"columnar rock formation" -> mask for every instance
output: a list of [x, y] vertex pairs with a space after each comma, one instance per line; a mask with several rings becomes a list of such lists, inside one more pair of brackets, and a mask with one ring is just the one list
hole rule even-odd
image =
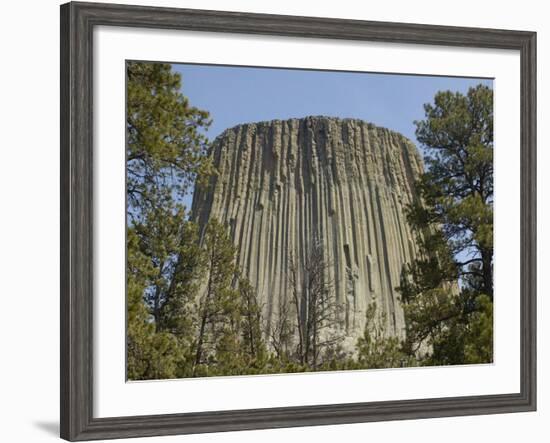
[[192, 209], [193, 217], [203, 229], [209, 219], [215, 218], [227, 225], [237, 249], [240, 268], [257, 290], [264, 307], [264, 316], [268, 323], [276, 319], [282, 303], [289, 303], [291, 256], [300, 268], [314, 241], [321, 244], [328, 264], [326, 278], [333, 283], [335, 300], [342, 308], [340, 324], [348, 337], [355, 338], [363, 331], [367, 305], [374, 300], [385, 319], [385, 329], [389, 335], [402, 335], [404, 326], [403, 313], [396, 290], [403, 264], [414, 258], [417, 251], [414, 237], [404, 215], [404, 208], [413, 196], [413, 183], [422, 170], [422, 163], [416, 148], [409, 140], [397, 133], [360, 120], [322, 117], [244, 124], [226, 130], [213, 143], [211, 154], [218, 173], [205, 188], [195, 190]]

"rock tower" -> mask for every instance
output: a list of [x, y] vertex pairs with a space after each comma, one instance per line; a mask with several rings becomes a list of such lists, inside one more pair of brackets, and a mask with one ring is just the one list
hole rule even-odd
[[412, 260], [417, 253], [415, 238], [406, 220], [404, 209], [413, 197], [415, 181], [424, 167], [414, 144], [399, 133], [359, 120], [324, 117], [305, 118], [243, 124], [226, 130], [213, 142], [210, 155], [218, 172], [204, 188], [195, 190], [191, 214], [202, 230], [212, 217], [226, 224], [237, 250], [239, 267], [257, 290], [268, 325], [278, 315], [281, 304], [289, 301], [291, 256], [300, 266], [313, 242], [321, 243], [328, 264], [325, 277], [332, 282], [336, 303], [342, 307], [340, 325], [352, 343], [364, 328], [366, 307], [375, 300], [388, 335], [402, 335], [404, 327], [403, 311], [396, 290], [403, 264]]

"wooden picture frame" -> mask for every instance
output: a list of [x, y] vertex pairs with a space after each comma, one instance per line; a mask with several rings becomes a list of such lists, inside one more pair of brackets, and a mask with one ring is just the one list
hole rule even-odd
[[[304, 17], [85, 3], [69, 3], [61, 6], [61, 309], [61, 437], [70, 441], [274, 428], [467, 415], [532, 411], [536, 409], [536, 33], [530, 32]], [[99, 418], [93, 417], [93, 210], [92, 136], [93, 100], [92, 82], [93, 28], [100, 25], [111, 26], [257, 34], [306, 38], [339, 39], [517, 50], [521, 55], [521, 291], [520, 295], [521, 317], [521, 388], [520, 393], [423, 399], [242, 410]]]

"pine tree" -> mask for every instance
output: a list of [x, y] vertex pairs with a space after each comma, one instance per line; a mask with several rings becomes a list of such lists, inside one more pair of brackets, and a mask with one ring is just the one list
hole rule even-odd
[[190, 105], [188, 100], [180, 91], [182, 86], [181, 75], [173, 71], [169, 64], [136, 62], [127, 62], [127, 151], [126, 156], [128, 211], [131, 218], [138, 217], [143, 209], [158, 206], [157, 198], [163, 198], [164, 205], [171, 199], [177, 199], [185, 195], [194, 184], [198, 176], [206, 178], [212, 173], [212, 165], [207, 156], [208, 141], [204, 133], [211, 123], [208, 112], [201, 110]]
[[447, 91], [436, 94], [433, 104], [425, 104], [425, 120], [416, 122], [416, 135], [426, 151], [425, 161], [427, 168], [417, 185], [418, 197], [408, 209], [408, 220], [417, 233], [420, 255], [418, 259], [404, 268], [399, 289], [403, 298], [407, 327], [407, 347], [409, 352], [422, 357], [422, 364], [457, 364], [483, 361], [488, 362], [492, 360], [493, 241], [493, 94], [490, 88], [480, 85], [470, 89], [466, 95]]
[[228, 235], [226, 228], [215, 219], [211, 219], [206, 227], [203, 241], [206, 260], [207, 275], [206, 284], [199, 305], [199, 323], [196, 341], [193, 375], [200, 375], [206, 370], [209, 363], [216, 363], [216, 353], [230, 352], [236, 338], [229, 338], [230, 335], [237, 335], [239, 317], [238, 312], [238, 295], [233, 285], [237, 270], [234, 259], [236, 251]]
[[168, 64], [129, 62], [127, 66], [127, 223], [128, 350], [128, 377], [143, 379], [183, 376], [192, 372], [193, 360], [190, 354], [195, 335], [196, 319], [195, 301], [198, 295], [199, 283], [205, 271], [202, 251], [199, 247], [196, 226], [189, 222], [182, 198], [187, 193], [199, 174], [207, 177], [212, 168], [206, 154], [207, 140], [204, 133], [210, 123], [208, 113], [193, 107], [181, 93], [181, 76], [173, 71]]
[[177, 376], [177, 370], [182, 362], [182, 350], [180, 344], [175, 336], [169, 333], [157, 331], [153, 318], [143, 301], [143, 296], [148, 280], [154, 273], [147, 256], [141, 253], [136, 244], [139, 240], [134, 231], [130, 229], [128, 235], [128, 241], [130, 245], [128, 257], [128, 267], [129, 271], [127, 291], [127, 377], [131, 380], [139, 380], [173, 378]]
[[246, 278], [241, 277], [239, 280], [240, 323], [241, 337], [241, 354], [243, 357], [243, 365], [246, 371], [250, 372], [262, 372], [266, 367], [268, 355], [267, 348], [264, 340], [263, 333], [262, 311], [256, 291]]
[[385, 368], [393, 368], [412, 365], [413, 363], [409, 356], [402, 349], [402, 344], [398, 337], [391, 336], [387, 336], [384, 328], [380, 326], [386, 324], [386, 319], [385, 315], [381, 315], [377, 319], [377, 306], [374, 301], [367, 307], [366, 320], [363, 336], [359, 337], [356, 344], [357, 356], [357, 362], [356, 367], [364, 369]]

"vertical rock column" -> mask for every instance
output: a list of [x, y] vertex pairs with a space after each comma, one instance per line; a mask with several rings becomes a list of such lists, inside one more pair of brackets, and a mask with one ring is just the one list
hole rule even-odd
[[416, 148], [409, 140], [397, 133], [359, 120], [321, 117], [244, 124], [226, 130], [213, 142], [211, 154], [218, 173], [205, 188], [195, 190], [191, 215], [202, 230], [212, 217], [227, 225], [238, 252], [238, 261], [241, 269], [255, 287], [264, 306], [266, 320], [273, 320], [278, 314], [280, 304], [291, 299], [289, 283], [290, 256], [300, 265], [315, 241], [322, 243], [328, 266], [326, 278], [333, 282], [336, 300], [343, 310], [341, 325], [349, 337], [358, 337], [364, 328], [366, 308], [374, 300], [384, 317], [387, 334], [402, 336], [404, 325], [403, 312], [396, 289], [403, 264], [412, 260], [417, 252], [414, 236], [406, 220], [404, 208], [412, 199], [414, 182], [422, 171], [422, 163]]

